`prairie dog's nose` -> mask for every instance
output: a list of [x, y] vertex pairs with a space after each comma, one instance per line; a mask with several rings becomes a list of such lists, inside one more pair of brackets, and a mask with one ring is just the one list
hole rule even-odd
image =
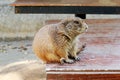
[[85, 29], [88, 29], [88, 25], [85, 23], [84, 22]]
[[85, 31], [89, 30], [88, 29], [88, 25], [85, 23], [84, 22]]
[[88, 29], [88, 27], [87, 25], [85, 29]]

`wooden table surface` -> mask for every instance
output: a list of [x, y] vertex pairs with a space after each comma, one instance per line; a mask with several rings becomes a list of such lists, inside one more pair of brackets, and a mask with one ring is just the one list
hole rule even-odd
[[82, 71], [86, 70], [90, 71], [97, 70], [102, 71], [106, 70], [107, 71], [116, 70], [120, 72], [120, 19], [107, 19], [103, 20], [101, 19], [97, 20], [91, 19], [87, 19], [89, 20], [85, 20], [89, 27], [87, 32], [81, 35], [79, 38], [80, 41], [77, 43], [79, 44], [78, 47], [81, 47], [81, 44], [86, 43], [87, 43], [87, 45], [84, 51], [78, 56], [82, 59], [81, 60], [73, 64], [66, 64], [62, 65], [58, 64], [48, 64], [47, 67], [48, 70], [54, 70], [54, 69], [58, 71], [59, 70], [78, 70]]
[[17, 1], [10, 5], [15, 6], [120, 6], [120, 0], [15, 0]]
[[[79, 37], [78, 47], [80, 47], [80, 45], [86, 42], [87, 44], [85, 49], [79, 56], [81, 60], [79, 61], [77, 61], [73, 64], [62, 64], [64, 65], [58, 64], [47, 64], [46, 66], [47, 80], [58, 80], [59, 77], [59, 80], [120, 80], [120, 19], [114, 19], [99, 20], [101, 19], [96, 20], [90, 19], [91, 20], [86, 20], [86, 24], [87, 23], [89, 27], [87, 32], [83, 34]], [[49, 23], [51, 23], [50, 21]], [[55, 21], [54, 22], [55, 24]]]

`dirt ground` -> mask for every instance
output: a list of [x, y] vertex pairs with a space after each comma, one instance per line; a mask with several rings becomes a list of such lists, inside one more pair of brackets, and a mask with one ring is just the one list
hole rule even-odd
[[0, 80], [45, 80], [46, 75], [45, 74], [45, 66], [35, 55], [32, 50], [32, 41], [28, 40], [24, 40], [20, 41], [15, 41], [3, 42], [5, 41], [0, 42]]

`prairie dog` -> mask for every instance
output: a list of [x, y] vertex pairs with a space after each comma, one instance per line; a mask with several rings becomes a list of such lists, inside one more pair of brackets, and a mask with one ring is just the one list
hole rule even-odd
[[36, 55], [41, 59], [45, 62], [43, 63], [56, 63], [56, 62], [60, 63], [64, 63], [64, 62], [68, 63], [72, 63], [75, 61], [73, 60], [68, 57], [69, 55], [73, 57], [75, 60], [79, 60], [79, 57], [77, 55], [78, 50], [77, 50], [75, 42], [76, 38], [79, 34], [81, 34], [87, 30], [88, 29], [88, 25], [81, 19], [77, 17], [73, 17], [75, 18], [69, 18], [65, 19], [60, 22], [56, 24], [53, 24], [47, 25], [41, 28], [36, 34], [33, 41], [33, 50]]

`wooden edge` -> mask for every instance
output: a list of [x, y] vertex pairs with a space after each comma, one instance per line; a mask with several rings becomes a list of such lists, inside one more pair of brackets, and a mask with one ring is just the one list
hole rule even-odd
[[47, 3], [33, 2], [24, 2], [16, 1], [12, 3], [9, 5], [14, 6], [89, 6], [87, 7], [91, 6], [95, 6], [96, 8], [96, 6], [105, 7], [120, 7], [120, 5], [112, 4], [107, 5], [103, 4], [102, 5], [100, 4], [74, 4], [64, 3], [66, 4], [62, 3], [60, 4], [56, 3], [58, 4], [54, 3]]
[[62, 72], [56, 71], [58, 72], [45, 72], [48, 74], [120, 74], [120, 72], [73, 72], [75, 71], [71, 72], [64, 72], [66, 71]]
[[104, 72], [103, 73], [105, 72], [106, 73], [112, 72], [110, 73], [119, 73], [120, 75], [120, 70], [65, 70], [67, 69], [59, 70], [47, 70], [46, 68], [46, 72], [49, 72], [47, 73], [52, 72], [56, 72], [54, 73], [58, 72], [62, 72], [60, 73], [64, 72], [69, 73], [70, 72], [74, 72], [79, 73], [77, 72], [87, 73], [91, 73], [93, 72], [98, 73], [96, 72], [100, 73]]
[[95, 7], [93, 6], [97, 7], [95, 6], [106, 7], [120, 7], [120, 6], [112, 5], [108, 5], [110, 6], [106, 5], [102, 5], [104, 6], [99, 5], [87, 4], [45, 4], [35, 3], [31, 4], [27, 3], [24, 4], [20, 3], [22, 4], [18, 3], [13, 3], [9, 5], [14, 6], [89, 6], [87, 7], [91, 6]]
[[111, 73], [113, 74], [107, 73], [102, 74], [104, 73], [101, 74], [101, 73], [94, 74], [96, 73], [83, 73], [85, 74], [81, 73], [76, 74], [73, 72], [69, 73], [58, 73], [60, 74], [53, 73], [47, 74], [47, 80], [59, 80], [57, 79], [62, 80], [120, 80], [120, 74], [114, 73], [115, 74]]

